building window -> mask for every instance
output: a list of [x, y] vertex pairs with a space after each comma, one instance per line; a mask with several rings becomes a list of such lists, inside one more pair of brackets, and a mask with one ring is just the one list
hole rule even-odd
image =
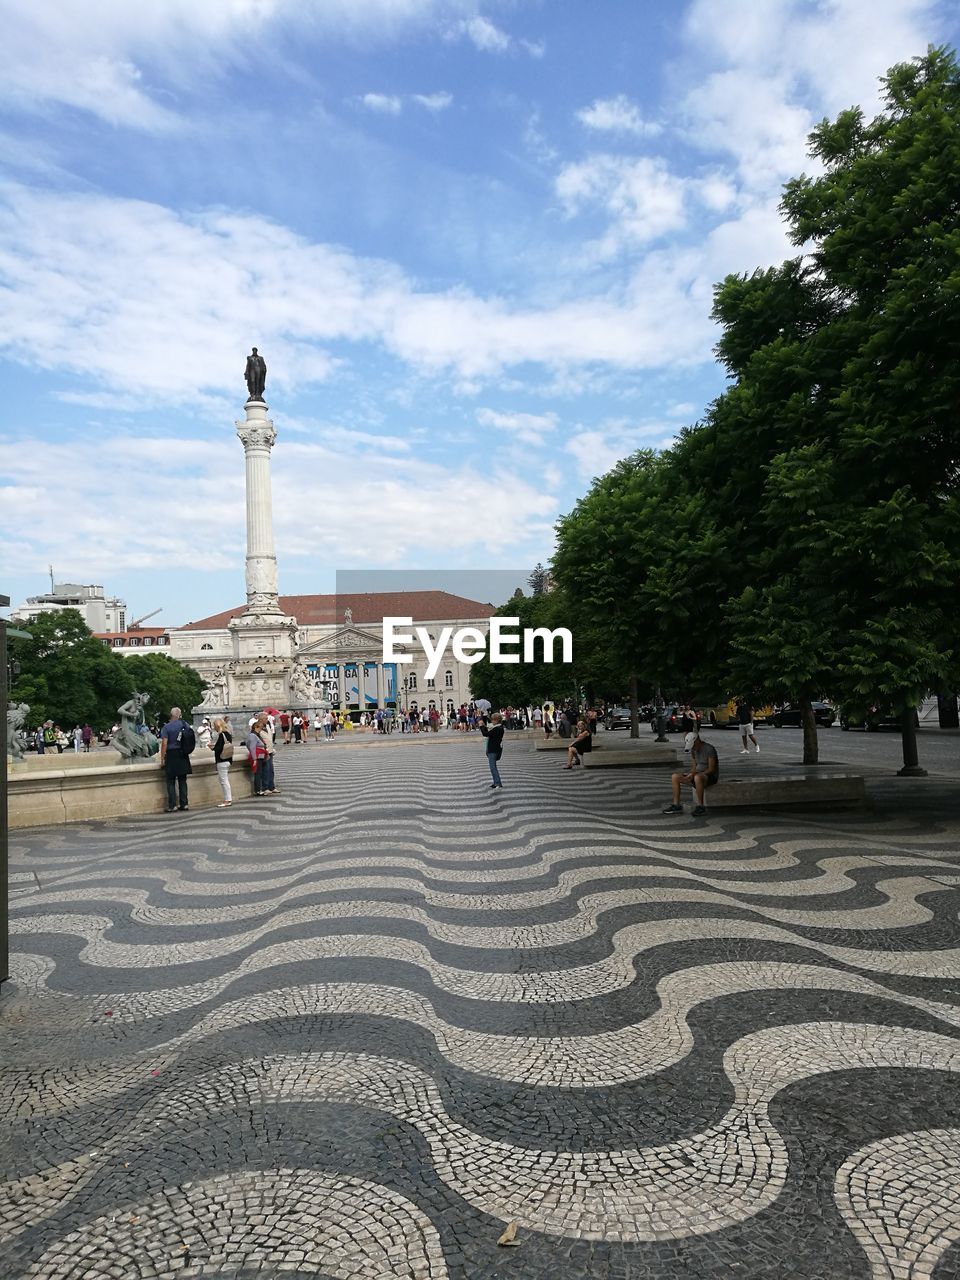
[[213, 645], [206, 642], [200, 645], [200, 651], [212, 651]]
[[417, 689], [417, 678], [415, 673], [411, 673], [407, 678], [408, 682], [408, 689], [414, 691]]
[[118, 630], [123, 631], [125, 630], [125, 613], [120, 611], [119, 620], [119, 625]]
[[427, 678], [426, 683], [426, 689], [435, 689], [435, 679], [431, 678]]
[[144, 646], [151, 646], [153, 643], [153, 639], [150, 637], [144, 637], [143, 642]]
[[136, 637], [131, 637], [128, 641], [129, 645], [134, 646], [140, 646], [140, 639]]
[[445, 671], [445, 688], [452, 688], [454, 683], [452, 671]]
[[157, 645], [168, 645], [168, 639], [165, 635], [157, 638]]
[[123, 641], [121, 638], [118, 638], [113, 641], [113, 647], [123, 648]]

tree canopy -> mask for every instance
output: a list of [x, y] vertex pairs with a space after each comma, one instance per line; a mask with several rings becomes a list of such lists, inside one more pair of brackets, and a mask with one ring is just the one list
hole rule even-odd
[[147, 717], [165, 720], [171, 706], [180, 705], [187, 714], [201, 701], [203, 684], [197, 673], [163, 654], [119, 656], [92, 635], [78, 610], [69, 608], [42, 613], [29, 623], [30, 639], [9, 639], [9, 656], [19, 664], [20, 672], [10, 689], [9, 700], [27, 703], [31, 709], [30, 720], [33, 725], [50, 718], [63, 727], [87, 723], [99, 731], [116, 722], [118, 707], [129, 698], [134, 689], [149, 694]]
[[805, 708], [805, 759], [816, 759], [816, 736], [808, 702], [824, 692], [856, 709], [876, 700], [900, 708], [915, 706], [926, 690], [960, 684], [958, 632], [960, 425], [960, 187], [960, 77], [954, 54], [938, 48], [888, 73], [884, 111], [869, 123], [856, 108], [820, 124], [811, 136], [811, 153], [823, 167], [818, 177], [800, 177], [786, 185], [781, 208], [799, 255], [775, 268], [727, 277], [716, 289], [713, 316], [722, 328], [717, 350], [731, 384], [669, 451], [636, 453], [599, 480], [560, 524], [553, 572], [577, 616], [604, 615], [612, 660], [622, 672], [693, 697], [731, 691], [794, 701]]
[[28, 624], [31, 639], [10, 639], [9, 656], [19, 664], [20, 672], [10, 690], [10, 701], [25, 702], [31, 707], [30, 721], [35, 725], [49, 718], [64, 727], [89, 722], [96, 730], [114, 723], [117, 708], [129, 697], [132, 686], [123, 658], [113, 653], [92, 635], [77, 609], [61, 609], [40, 614]]

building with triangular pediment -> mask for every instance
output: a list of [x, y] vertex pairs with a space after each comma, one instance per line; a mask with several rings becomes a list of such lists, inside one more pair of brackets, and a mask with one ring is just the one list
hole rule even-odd
[[[281, 615], [296, 622], [291, 644], [298, 665], [315, 688], [316, 697], [303, 702], [329, 701], [335, 709], [356, 716], [365, 711], [414, 707], [427, 711], [432, 705], [444, 713], [470, 700], [470, 666], [446, 654], [434, 678], [427, 678], [427, 655], [416, 642], [406, 648], [414, 660], [408, 665], [383, 662], [382, 620], [386, 617], [409, 617], [435, 641], [444, 626], [477, 628], [486, 635], [494, 606], [440, 590], [425, 591], [278, 596]], [[211, 688], [217, 688], [218, 673], [231, 664], [235, 649], [235, 628], [246, 607], [239, 606], [170, 630], [170, 655], [197, 670]], [[285, 699], [284, 687], [271, 668], [273, 653], [247, 654], [241, 692], [245, 705], [275, 706]]]

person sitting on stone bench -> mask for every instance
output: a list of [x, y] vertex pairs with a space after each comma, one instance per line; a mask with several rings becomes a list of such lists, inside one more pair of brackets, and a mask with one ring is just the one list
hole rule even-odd
[[681, 801], [681, 786], [685, 784], [692, 785], [697, 803], [692, 810], [693, 816], [701, 816], [706, 813], [705, 798], [706, 789], [715, 784], [719, 778], [719, 762], [716, 748], [711, 744], [701, 739], [699, 727], [693, 730], [690, 771], [686, 773], [675, 772], [671, 775], [673, 802], [662, 811], [667, 814], [677, 814], [683, 811]]

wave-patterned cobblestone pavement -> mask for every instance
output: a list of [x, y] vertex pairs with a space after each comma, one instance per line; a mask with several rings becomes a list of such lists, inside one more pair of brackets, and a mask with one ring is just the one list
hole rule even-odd
[[[3, 1279], [244, 1275], [436, 1280], [507, 1275], [525, 1280], [676, 1278], [940, 1280], [960, 1275], [960, 835], [957, 824], [879, 809], [866, 814], [663, 816], [664, 776], [643, 771], [569, 776], [554, 759], [508, 744], [507, 790], [490, 793], [478, 742], [290, 748], [280, 755], [283, 795], [232, 809], [18, 834], [13, 840], [13, 979], [0, 993], [0, 1153], [7, 1180], [0, 1191], [0, 1275]], [[508, 1222], [518, 1224], [515, 1248], [495, 1243]]]

